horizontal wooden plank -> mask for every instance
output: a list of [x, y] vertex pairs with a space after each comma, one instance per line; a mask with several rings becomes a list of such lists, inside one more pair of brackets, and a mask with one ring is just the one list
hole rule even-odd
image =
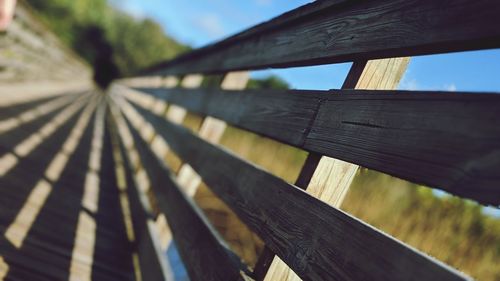
[[230, 251], [228, 247], [217, 234], [196, 204], [182, 191], [175, 181], [170, 171], [155, 154], [129, 123], [134, 139], [135, 146], [140, 156], [142, 164], [149, 178], [160, 211], [165, 214], [180, 254], [183, 260], [191, 280], [244, 280], [240, 272], [245, 269], [237, 256]]
[[136, 90], [153, 96], [168, 103], [179, 105], [191, 112], [215, 117], [234, 125], [287, 143], [296, 146], [301, 146], [305, 140], [306, 130], [311, 124], [318, 109], [321, 99], [326, 97], [325, 92], [315, 91], [285, 91], [267, 90], [257, 91], [253, 90], [231, 91], [216, 89], [187, 89], [177, 88], [173, 89], [153, 88], [137, 88]]
[[123, 168], [124, 184], [122, 192], [124, 192], [129, 200], [130, 215], [131, 217], [134, 236], [135, 249], [139, 258], [140, 272], [143, 280], [164, 280], [164, 276], [161, 264], [158, 258], [155, 247], [148, 229], [148, 224], [149, 214], [143, 207], [140, 201], [139, 196], [138, 189], [133, 179], [133, 169], [126, 156], [126, 149], [121, 141], [119, 141], [117, 129], [112, 117], [108, 115], [108, 127], [111, 137], [111, 141], [114, 149], [118, 150], [114, 156], [115, 165], [119, 166]]
[[[72, 117], [28, 156], [20, 162], [12, 172], [0, 178], [2, 193], [0, 201], [0, 227], [2, 234], [0, 252], [5, 261], [10, 266], [6, 280], [67, 280], [70, 273], [70, 264], [74, 250], [75, 237], [77, 230], [78, 216], [82, 209], [82, 196], [85, 185], [91, 148], [93, 127], [91, 121], [85, 128], [74, 153], [66, 154], [69, 158], [57, 182], [46, 182], [51, 186], [45, 202], [40, 198], [44, 192], [37, 193], [39, 202], [29, 200], [30, 193], [35, 189], [39, 180], [44, 180], [44, 173], [51, 161], [64, 144], [71, 131], [76, 125], [81, 114], [79, 109], [79, 114]], [[125, 235], [121, 226], [122, 219], [114, 217], [116, 197], [112, 197], [113, 189], [108, 188], [112, 183], [109, 179], [100, 177], [100, 199], [99, 214], [94, 217], [97, 225], [95, 245], [90, 237], [89, 247], [95, 248], [93, 257], [89, 261], [92, 266], [93, 280], [132, 280], [133, 272], [127, 263], [131, 261], [130, 248], [122, 243]], [[22, 208], [27, 207], [28, 212], [36, 212], [37, 207], [42, 207], [31, 225], [28, 220], [22, 220], [19, 229], [29, 229], [21, 248], [16, 248], [7, 237], [8, 227], [13, 225]], [[19, 237], [22, 233], [16, 232], [14, 237]], [[109, 251], [114, 251], [114, 255], [111, 259]], [[106, 168], [104, 160], [100, 166]]]
[[500, 175], [496, 172], [500, 167], [498, 148], [500, 141], [500, 95], [496, 94], [353, 90], [313, 91], [262, 91], [248, 90], [242, 91], [167, 89], [137, 89], [167, 102], [176, 104], [196, 113], [216, 117], [236, 126], [306, 150], [357, 164], [408, 180], [444, 190], [453, 194], [472, 199], [485, 204], [500, 205]]
[[498, 148], [500, 143], [500, 95], [458, 94], [417, 94], [383, 95], [342, 97], [335, 101], [325, 101], [321, 106], [315, 121], [303, 147], [308, 150], [330, 155], [343, 160], [371, 168], [415, 182], [437, 187], [456, 195], [474, 199], [485, 204], [500, 205], [500, 156]]
[[445, 0], [392, 0], [370, 1], [338, 1], [318, 1], [304, 6], [275, 19], [222, 41], [194, 51], [171, 61], [160, 64], [147, 70], [144, 74], [178, 75], [192, 73], [218, 73], [237, 70], [261, 69], [271, 67], [285, 67], [334, 63], [367, 59], [421, 55], [426, 54], [500, 47], [500, 31], [497, 27], [500, 23], [500, 2], [492, 0], [456, 0], [451, 3]]
[[301, 190], [237, 157], [226, 151], [204, 141], [187, 130], [162, 118], [146, 112], [144, 116], [168, 143], [172, 149], [202, 177], [205, 183], [256, 233], [265, 241], [266, 245], [288, 264], [304, 280], [465, 280], [469, 278], [422, 254], [343, 212], [328, 205]]

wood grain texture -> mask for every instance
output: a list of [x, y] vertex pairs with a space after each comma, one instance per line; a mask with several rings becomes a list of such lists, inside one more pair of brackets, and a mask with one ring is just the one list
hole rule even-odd
[[[121, 97], [114, 97], [130, 122], [126, 132], [132, 132], [133, 142], [137, 150], [142, 169], [154, 194], [156, 204], [160, 211], [166, 216], [168, 223], [173, 230], [173, 236], [179, 251], [192, 280], [241, 280], [245, 275], [239, 271], [247, 270], [239, 261], [236, 255], [232, 254], [223, 242], [212, 229], [202, 213], [190, 199], [186, 202], [178, 196], [189, 198], [172, 180], [173, 176], [169, 170], [162, 164], [161, 155], [156, 155], [148, 148], [150, 144], [141, 132], [143, 128], [147, 125], [137, 113], [133, 114], [133, 109], [126, 103], [121, 102]], [[170, 178], [171, 182], [165, 182], [165, 176]], [[162, 189], [165, 185], [169, 186], [166, 190]]]
[[196, 113], [213, 116], [239, 127], [306, 150], [360, 165], [411, 181], [424, 184], [486, 204], [500, 205], [500, 178], [496, 172], [500, 166], [497, 147], [500, 140], [499, 118], [500, 96], [494, 94], [358, 90], [310, 91], [260, 91], [184, 90], [140, 89], [160, 99], [176, 104]]
[[194, 51], [169, 62], [159, 64], [145, 72], [149, 75], [199, 73], [220, 73], [229, 71], [259, 69], [271, 67], [285, 67], [334, 63], [364, 59], [410, 56], [476, 49], [495, 48], [500, 47], [500, 31], [497, 27], [500, 23], [500, 4], [494, 0], [458, 0], [451, 2], [444, 0], [384, 0], [380, 1], [318, 1], [295, 10], [283, 16], [217, 43]]
[[[144, 116], [156, 129], [157, 133], [167, 140], [173, 151], [193, 167], [214, 192], [235, 211], [242, 220], [259, 235], [274, 252], [281, 258], [304, 280], [464, 280], [469, 279], [444, 265], [416, 251], [341, 211], [330, 206], [299, 189], [238, 158], [230, 153], [200, 139], [184, 128], [169, 122], [145, 111]], [[239, 177], [233, 176], [236, 170]]]
[[[312, 160], [307, 162], [301, 173], [307, 179], [311, 169], [307, 164], [311, 165], [311, 161], [315, 169], [314, 173], [306, 185], [306, 192], [335, 208], [340, 208], [359, 167], [358, 165], [346, 162], [336, 159], [324, 156], [316, 163], [317, 154], [313, 153], [308, 157]], [[390, 90], [396, 88], [406, 69], [409, 62], [409, 58], [393, 58], [389, 59], [356, 62], [352, 65], [341, 89], [379, 89]], [[272, 281], [286, 281], [301, 280], [279, 257], [275, 257], [266, 275], [265, 280]], [[302, 180], [297, 183], [305, 184]]]
[[227, 247], [216, 234], [201, 211], [189, 197], [183, 193], [176, 183], [171, 172], [164, 166], [163, 161], [156, 157], [136, 131], [132, 129], [135, 143], [145, 169], [150, 179], [152, 188], [155, 194], [159, 209], [166, 216], [181, 256], [191, 279], [192, 280], [243, 280], [240, 272], [241, 264], [235, 255], [231, 253]]
[[403, 178], [413, 182], [422, 183], [445, 190], [453, 194], [477, 200], [482, 203], [496, 205], [500, 205], [500, 177], [496, 172], [500, 166], [498, 146], [500, 142], [499, 110], [500, 106], [500, 96], [495, 95], [465, 94], [407, 94], [399, 92], [387, 95], [374, 94], [359, 96], [357, 94], [339, 97], [337, 101], [325, 101], [320, 108], [313, 126], [305, 141], [304, 148]]
[[328, 93], [317, 91], [310, 91], [252, 90], [232, 91], [216, 89], [195, 89], [191, 90], [181, 89], [164, 89], [136, 88], [136, 90], [153, 95], [157, 98], [179, 106], [191, 112], [214, 117], [241, 128], [252, 131], [295, 146], [299, 146], [303, 143], [307, 129], [313, 121], [321, 99], [327, 97]]
[[[193, 197], [196, 202], [203, 210], [209, 219], [222, 234], [231, 247], [249, 266], [253, 267], [257, 258], [256, 251], [261, 243], [236, 216], [226, 205], [204, 186], [199, 190], [201, 179], [196, 173], [188, 164], [184, 164], [181, 169], [177, 177], [177, 182], [187, 196]], [[120, 96], [115, 95], [115, 100], [120, 101], [120, 107], [138, 131], [142, 131], [143, 128], [150, 127], [150, 125], [138, 120], [143, 120], [133, 107]], [[204, 137], [213, 142], [218, 141], [217, 133], [219, 130], [208, 134], [204, 134], [200, 131], [200, 137]], [[210, 118], [217, 123], [209, 122], [203, 124], [207, 124], [207, 128], [211, 128], [208, 125], [224, 125], [226, 124], [222, 121]], [[155, 147], [151, 144], [151, 149], [155, 152]], [[157, 140], [164, 140], [161, 137], [157, 136]], [[149, 139], [143, 137], [144, 140]]]

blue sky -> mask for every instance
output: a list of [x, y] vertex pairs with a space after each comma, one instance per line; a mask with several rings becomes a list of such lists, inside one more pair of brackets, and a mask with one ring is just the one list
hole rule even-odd
[[[164, 27], [166, 33], [183, 43], [196, 47], [200, 47], [226, 37], [312, 1], [306, 0], [212, 0], [111, 0], [114, 5], [140, 19], [147, 17], [154, 19]], [[409, 67], [400, 85], [400, 89], [417, 90], [472, 91], [500, 92], [500, 49], [492, 50], [455, 53], [448, 54], [414, 57], [411, 61]], [[276, 74], [286, 80], [293, 88], [326, 90], [340, 87], [350, 67], [350, 63], [328, 65], [287, 69], [255, 71], [251, 73], [253, 77], [264, 77], [271, 74]], [[489, 209], [488, 212], [493, 212], [500, 216], [500, 211]]]
[[[139, 18], [149, 17], [159, 22], [164, 28], [167, 34], [186, 44], [196, 47], [200, 47], [223, 38], [310, 2], [309, 0], [245, 0], [241, 1], [219, 0], [191, 0], [187, 1], [171, 0], [111, 0], [115, 5]], [[413, 58], [400, 87], [401, 89], [422, 90], [444, 90], [500, 92], [500, 50], [486, 50], [488, 51], [469, 52], [417, 57]], [[263, 71], [253, 72], [252, 77], [263, 77], [272, 73], [277, 74], [289, 82], [294, 89], [328, 89], [337, 88], [341, 85], [350, 65], [344, 64], [309, 67], [303, 67], [295, 69]]]

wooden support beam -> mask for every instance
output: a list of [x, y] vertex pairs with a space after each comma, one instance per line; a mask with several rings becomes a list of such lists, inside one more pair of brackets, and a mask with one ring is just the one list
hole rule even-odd
[[350, 61], [421, 55], [426, 54], [500, 47], [499, 17], [500, 9], [498, 2], [487, 0], [455, 0], [452, 5], [446, 0], [395, 0], [361, 1], [334, 0], [336, 1], [316, 1], [219, 42], [183, 55], [171, 61], [160, 64], [146, 72], [153, 75], [162, 74], [178, 75], [188, 73], [221, 73], [238, 70], [264, 69], [271, 67], [286, 67], [334, 63]]
[[[184, 77], [180, 80], [174, 76], [168, 76], [162, 79], [156, 77], [152, 81], [147, 79], [149, 77], [139, 77], [128, 81], [124, 81], [126, 85], [129, 84], [156, 84], [157, 87], [162, 87], [167, 89], [175, 87], [179, 84], [179, 87], [187, 89], [194, 89], [199, 87], [203, 81], [203, 76], [196, 74], [192, 74]], [[186, 109], [173, 104], [169, 105], [168, 108], [166, 103], [162, 101], [147, 99], [147, 96], [140, 95], [135, 97], [134, 101], [139, 102], [143, 107], [148, 108], [159, 115], [165, 115], [166, 118], [177, 124], [181, 124], [187, 115]], [[141, 133], [150, 134], [150, 143], [157, 154], [161, 155], [164, 159], [168, 158], [170, 153], [168, 147], [163, 140], [163, 139], [157, 136], [154, 131], [144, 132], [146, 126]], [[167, 223], [162, 220], [157, 221], [161, 244], [162, 251], [166, 251], [170, 245], [172, 236], [171, 231]], [[121, 91], [126, 91], [129, 89], [115, 86], [112, 92], [121, 93]], [[129, 98], [134, 97], [133, 93], [123, 93]]]
[[244, 280], [246, 276], [246, 269], [236, 256], [230, 250], [212, 228], [203, 214], [189, 196], [185, 194], [177, 184], [173, 175], [159, 158], [150, 150], [149, 145], [138, 133], [138, 128], [129, 123], [129, 128], [132, 134], [144, 168], [151, 182], [151, 187], [155, 194], [158, 205], [162, 213], [166, 216], [182, 258], [192, 280]]
[[[307, 165], [303, 167], [303, 171], [308, 171], [316, 169], [306, 188], [306, 192], [328, 204], [339, 209], [360, 166], [346, 162], [333, 158], [322, 156], [319, 162], [312, 164], [315, 168]], [[409, 58], [391, 58], [393, 59], [376, 60], [367, 62], [354, 63], [348, 75], [342, 88], [391, 90], [396, 89], [406, 69], [409, 62]], [[299, 276], [283, 262], [280, 258], [275, 256], [269, 269], [264, 279], [266, 281], [294, 281], [301, 280]]]
[[[209, 116], [204, 119], [197, 135], [211, 143], [218, 143], [224, 132], [227, 126], [227, 123], [221, 120]], [[201, 182], [201, 177], [195, 173], [193, 169], [187, 164], [183, 164], [178, 174], [177, 178], [179, 185], [183, 187], [186, 193], [190, 196], [194, 196]], [[227, 74], [226, 74], [221, 84], [221, 89], [226, 90], [241, 90], [245, 88], [249, 79], [249, 72], [232, 72]]]
[[137, 255], [137, 262], [134, 261], [136, 280], [165, 280], [164, 268], [157, 254], [157, 249], [150, 233], [148, 224], [149, 216], [147, 212], [143, 207], [139, 199], [139, 192], [133, 180], [134, 173], [126, 156], [126, 150], [123, 142], [119, 141], [116, 120], [108, 116], [108, 129], [110, 133], [113, 149], [113, 158], [118, 171], [122, 171], [116, 173], [117, 180], [120, 191], [120, 199], [128, 235], [130, 241], [135, 243], [134, 255]]
[[[181, 126], [172, 123], [149, 112], [142, 112], [143, 116], [168, 143], [172, 149], [202, 177], [204, 182], [257, 234], [265, 241], [270, 248], [274, 251], [303, 278], [310, 280], [350, 280], [369, 279], [374, 280], [429, 279], [452, 280], [468, 280], [468, 278], [448, 267], [388, 236], [343, 212], [334, 208], [276, 177], [220, 148], [208, 143]], [[236, 170], [239, 177], [233, 177]]]
[[[129, 131], [128, 126], [120, 112], [113, 101], [108, 99], [109, 107], [114, 119], [114, 123], [121, 138], [121, 142], [126, 156], [127, 169], [132, 177], [133, 181], [130, 188], [135, 188], [129, 192], [129, 196], [132, 207], [135, 209], [133, 218], [134, 222], [135, 233], [139, 255], [139, 261], [141, 265], [141, 274], [147, 277], [156, 276], [154, 280], [172, 280], [174, 275], [171, 267], [164, 255], [166, 249], [161, 249], [159, 233], [149, 216], [153, 216], [152, 211], [151, 203], [147, 197], [146, 192], [150, 187], [150, 183], [137, 150], [133, 135]], [[153, 269], [148, 271], [149, 266], [153, 266]]]
[[[500, 194], [498, 190], [500, 179], [495, 172], [499, 164], [496, 154], [500, 133], [498, 124], [500, 96], [491, 93], [427, 92], [379, 90], [284, 91], [276, 91], [169, 90], [146, 89], [145, 91], [161, 99], [184, 106], [188, 110], [220, 119], [237, 126], [308, 151], [353, 163], [407, 180], [441, 189], [447, 192], [494, 206], [500, 204]], [[365, 79], [374, 79], [372, 75]], [[377, 81], [378, 85], [387, 85]]]
[[[203, 202], [211, 201], [216, 204], [215, 208], [221, 212], [225, 218], [223, 224], [233, 229], [226, 231], [224, 237], [228, 237], [228, 232], [236, 233], [240, 236], [234, 240], [242, 239], [241, 243], [241, 247], [235, 248], [233, 243], [231, 245], [235, 251], [242, 256], [240, 257], [252, 267], [255, 262], [256, 254], [253, 248], [254, 244], [253, 235], [249, 229], [243, 226], [234, 213], [226, 208], [217, 196], [212, 193], [204, 193]], [[198, 136], [213, 144], [219, 143], [227, 127], [227, 122], [206, 115], [198, 131]], [[184, 163], [179, 170], [177, 177], [177, 183], [181, 186], [188, 196], [193, 197], [195, 196], [202, 182], [201, 178], [192, 168], [189, 164]], [[243, 90], [247, 85], [249, 78], [249, 72], [232, 72], [225, 74], [219, 87], [223, 90]], [[213, 219], [213, 217], [208, 218]]]
[[[291, 280], [295, 279], [300, 280], [300, 278], [280, 259], [272, 251], [269, 247], [265, 246], [259, 258], [254, 270], [255, 279], [259, 281], [264, 280], [267, 276], [279, 278], [286, 280], [287, 278]], [[308, 188], [321, 160], [332, 159], [312, 152], [308, 154], [295, 183], [296, 186], [304, 190]], [[354, 88], [363, 72], [367, 63], [365, 60], [360, 62], [354, 62], [343, 84], [342, 89]], [[268, 270], [273, 266], [271, 271]], [[326, 167], [326, 164], [321, 166]]]
[[[182, 123], [187, 113], [186, 109], [183, 108], [176, 105], [170, 105], [167, 111], [166, 116], [167, 119], [177, 124]], [[191, 89], [198, 88], [202, 84], [203, 80], [203, 76], [198, 74], [191, 74], [186, 76], [181, 80], [180, 85], [181, 88]]]

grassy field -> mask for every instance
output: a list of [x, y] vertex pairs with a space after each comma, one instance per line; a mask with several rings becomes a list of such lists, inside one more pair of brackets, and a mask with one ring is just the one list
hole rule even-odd
[[[481, 206], [473, 202], [446, 195], [438, 196], [430, 189], [377, 172], [361, 168], [356, 176], [349, 192], [341, 208], [345, 211], [422, 251], [482, 281], [500, 280], [500, 219], [483, 214]], [[229, 127], [221, 139], [221, 145], [241, 156], [263, 167], [272, 173], [293, 184], [307, 156], [306, 152], [239, 129]], [[256, 237], [249, 234], [246, 228], [223, 203], [216, 200], [207, 187], [203, 186], [196, 196], [197, 201], [207, 213], [217, 228], [233, 248], [237, 252], [252, 266], [255, 262], [256, 257], [262, 248], [262, 243]], [[193, 129], [199, 127], [202, 119], [189, 113], [184, 125]]]

